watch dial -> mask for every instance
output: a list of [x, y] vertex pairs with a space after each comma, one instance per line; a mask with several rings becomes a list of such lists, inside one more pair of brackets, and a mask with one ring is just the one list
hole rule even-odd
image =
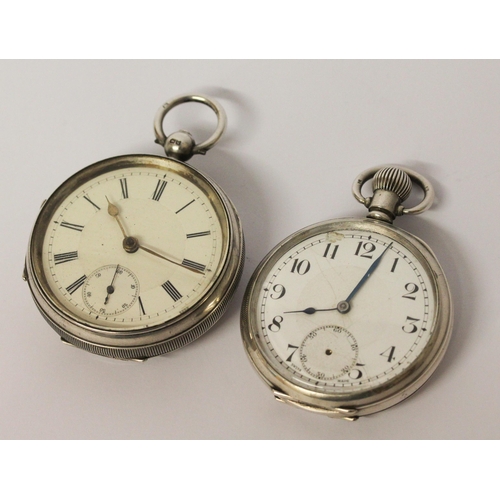
[[393, 239], [388, 236], [364, 230], [340, 230], [318, 234], [302, 239], [293, 246], [278, 250], [267, 264], [265, 273], [259, 282], [257, 306], [253, 312], [258, 329], [256, 341], [269, 364], [284, 377], [305, 388], [328, 393], [344, 393], [373, 389], [398, 376], [415, 361], [430, 339], [436, 307], [433, 284], [426, 267], [411, 246], [401, 243], [401, 238]]
[[109, 169], [80, 183], [77, 177], [71, 179], [54, 195], [57, 201], [51, 200], [50, 213], [44, 217], [45, 230], [40, 258], [44, 279], [49, 290], [48, 295], [74, 318], [84, 323], [123, 333], [164, 323], [177, 317], [195, 305], [211, 288], [220, 273], [226, 259], [228, 243], [228, 221], [220, 199], [209, 183], [177, 162], [161, 160], [172, 168], [143, 164], [126, 164], [118, 168]]

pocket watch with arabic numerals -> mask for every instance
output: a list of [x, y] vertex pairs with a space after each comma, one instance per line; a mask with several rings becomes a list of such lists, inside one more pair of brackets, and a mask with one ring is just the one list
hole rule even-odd
[[[226, 120], [224, 109], [214, 100], [201, 95], [184, 95], [171, 100], [159, 109], [154, 122], [156, 142], [163, 146], [167, 157], [137, 154], [110, 158], [86, 167], [65, 181], [43, 204], [30, 237], [23, 278], [28, 282], [35, 302], [43, 316], [64, 341], [93, 353], [113, 358], [142, 360], [177, 349], [201, 336], [220, 318], [240, 279], [244, 257], [244, 242], [239, 218], [230, 200], [214, 182], [185, 162], [195, 154], [203, 154], [214, 145], [224, 131]], [[209, 139], [198, 145], [187, 131], [176, 132], [166, 137], [163, 131], [163, 120], [167, 112], [177, 105], [191, 101], [209, 106], [218, 117], [217, 129]]]
[[[391, 407], [414, 393], [432, 374], [445, 353], [452, 331], [452, 303], [448, 285], [442, 269], [431, 250], [422, 240], [391, 224], [397, 215], [419, 214], [431, 206], [434, 195], [432, 187], [423, 176], [405, 167], [390, 165], [370, 169], [362, 173], [353, 184], [353, 195], [370, 210], [366, 219], [337, 219], [316, 224], [300, 230], [277, 245], [264, 259], [253, 274], [246, 291], [241, 316], [241, 328], [244, 345], [252, 363], [279, 401], [332, 417], [353, 420]], [[411, 192], [413, 180], [426, 194], [415, 208], [404, 208], [402, 204]], [[364, 183], [373, 178], [373, 197], [365, 198], [360, 192]]]

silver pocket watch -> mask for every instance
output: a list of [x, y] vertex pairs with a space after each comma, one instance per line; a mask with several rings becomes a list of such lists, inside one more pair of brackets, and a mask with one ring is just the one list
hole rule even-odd
[[[165, 148], [166, 157], [139, 154], [120, 156], [103, 160], [81, 170], [65, 181], [43, 204], [30, 238], [23, 277], [28, 283], [34, 300], [43, 316], [64, 341], [93, 353], [113, 358], [141, 360], [177, 349], [201, 336], [221, 317], [239, 281], [244, 261], [244, 241], [240, 221], [234, 206], [222, 189], [205, 175], [185, 162], [195, 154], [205, 154], [217, 141], [225, 130], [226, 118], [224, 110], [215, 100], [199, 95], [183, 95], [168, 102], [159, 109], [154, 121], [156, 141]], [[167, 112], [177, 105], [191, 101], [209, 106], [218, 118], [217, 128], [210, 138], [198, 145], [187, 131], [176, 132], [166, 137], [162, 124]]]
[[[421, 175], [403, 166], [390, 165], [368, 169], [354, 181], [353, 192], [356, 199], [367, 207], [369, 212], [366, 219], [337, 219], [319, 223], [297, 231], [276, 246], [259, 265], [248, 284], [241, 313], [241, 328], [244, 346], [253, 365], [279, 401], [328, 416], [352, 420], [389, 408], [408, 397], [424, 384], [439, 364], [449, 343], [452, 327], [452, 303], [449, 288], [443, 271], [431, 250], [422, 240], [392, 225], [394, 218], [404, 214], [419, 214], [431, 206], [434, 196], [432, 185]], [[412, 191], [412, 180], [424, 190], [424, 198], [415, 208], [406, 208], [402, 205]], [[372, 177], [373, 196], [366, 198], [361, 193], [361, 187]]]

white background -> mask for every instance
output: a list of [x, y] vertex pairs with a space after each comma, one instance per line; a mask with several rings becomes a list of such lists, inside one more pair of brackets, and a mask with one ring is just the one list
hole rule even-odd
[[[500, 435], [499, 249], [500, 131], [500, 61], [300, 61], [165, 60], [145, 61], [60, 61], [0, 61], [0, 118], [2, 243], [1, 248], [0, 439], [498, 439]], [[238, 209], [246, 235], [247, 255], [242, 282], [223, 319], [201, 339], [178, 351], [141, 363], [113, 361], [64, 345], [39, 314], [21, 277], [29, 235], [40, 205], [62, 181], [81, 168], [104, 158], [131, 153], [163, 154], [153, 140], [153, 117], [162, 103], [179, 94], [198, 92], [216, 97], [228, 113], [228, 127], [222, 139], [205, 157], [195, 157], [189, 162], [204, 171], [226, 191]], [[412, 397], [394, 408], [352, 423], [330, 419], [277, 403], [248, 361], [239, 334], [239, 314], [243, 292], [253, 270], [268, 251], [283, 238], [306, 225], [331, 218], [364, 215], [365, 209], [352, 198], [351, 185], [358, 172], [382, 163], [400, 163], [421, 172], [435, 185], [436, 204], [424, 215], [400, 218], [396, 224], [424, 239], [432, 247], [447, 275], [455, 305], [455, 326], [448, 353], [430, 381]], [[164, 121], [167, 132], [187, 127], [200, 141], [210, 134], [216, 120], [206, 106], [185, 104]]]

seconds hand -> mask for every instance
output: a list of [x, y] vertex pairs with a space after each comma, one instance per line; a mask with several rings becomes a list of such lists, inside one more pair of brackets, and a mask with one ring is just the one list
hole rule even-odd
[[118, 264], [117, 264], [115, 272], [112, 279], [111, 283], [107, 288], [107, 295], [104, 301], [105, 306], [106, 305], [109, 299], [109, 295], [113, 293], [114, 293], [115, 290], [113, 285], [118, 272], [119, 266]]

